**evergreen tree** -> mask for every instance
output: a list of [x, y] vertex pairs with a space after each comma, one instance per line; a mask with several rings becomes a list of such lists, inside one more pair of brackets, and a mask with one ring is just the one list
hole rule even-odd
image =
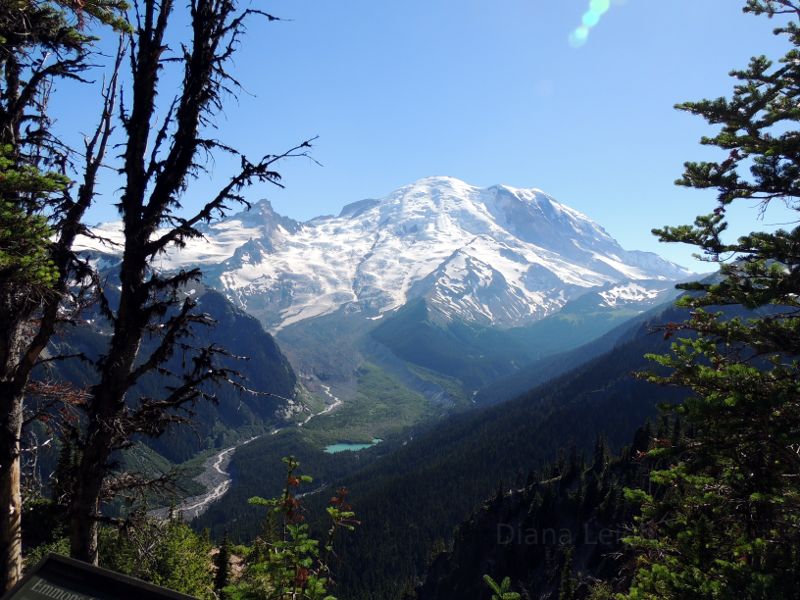
[[224, 599], [224, 590], [230, 583], [230, 567], [231, 553], [230, 544], [227, 531], [226, 530], [219, 546], [219, 550], [215, 558], [215, 571], [214, 587], [219, 597]]
[[53, 473], [52, 482], [52, 498], [54, 502], [60, 505], [66, 505], [68, 496], [73, 485], [75, 461], [74, 448], [72, 440], [67, 437], [61, 439], [58, 459]]
[[0, 146], [0, 286], [9, 292], [13, 288], [17, 294], [45, 294], [56, 278], [54, 264], [50, 255], [48, 241], [52, 233], [45, 217], [37, 214], [31, 214], [18, 199], [20, 195], [36, 197], [37, 201], [45, 200], [51, 195], [64, 189], [68, 179], [56, 173], [43, 173], [33, 166], [15, 164], [13, 145]]
[[206, 534], [198, 534], [187, 525], [176, 519], [158, 520], [138, 514], [132, 516], [123, 528], [103, 527], [100, 532], [99, 554], [101, 566], [139, 578], [149, 582], [205, 600], [215, 600], [214, 571], [211, 556], [212, 545]]
[[694, 244], [705, 259], [719, 266], [719, 276], [711, 282], [691, 283], [680, 303], [692, 311], [687, 323], [667, 326], [667, 335], [686, 330], [692, 337], [674, 342], [671, 355], [653, 357], [669, 371], [665, 376], [649, 375], [652, 382], [688, 388], [692, 393], [675, 411], [691, 434], [674, 431], [650, 453], [666, 457], [672, 465], [651, 475], [662, 492], [652, 495], [639, 490], [628, 494], [644, 504], [638, 534], [629, 540], [638, 551], [638, 569], [627, 598], [799, 598], [798, 550], [800, 546], [800, 455], [800, 362], [800, 228], [753, 232], [734, 241], [725, 238], [730, 206], [757, 201], [762, 211], [777, 200], [793, 211], [800, 211], [800, 53], [800, 4], [794, 0], [748, 0], [744, 12], [790, 19], [775, 32], [786, 38], [791, 47], [776, 66], [764, 56], [753, 58], [747, 68], [731, 73], [737, 81], [732, 97], [680, 104], [677, 108], [701, 116], [721, 130], [701, 143], [722, 149], [726, 155], [721, 162], [689, 162], [678, 184], [699, 189], [717, 189], [719, 199], [713, 213], [698, 217], [692, 226], [666, 227], [655, 232], [664, 241]]
[[609, 457], [609, 449], [605, 438], [602, 434], [598, 434], [595, 444], [592, 468], [596, 473], [603, 473]]
[[575, 596], [576, 581], [573, 575], [573, 558], [574, 548], [570, 546], [563, 551], [563, 563], [560, 577], [559, 588], [559, 600], [574, 600]]

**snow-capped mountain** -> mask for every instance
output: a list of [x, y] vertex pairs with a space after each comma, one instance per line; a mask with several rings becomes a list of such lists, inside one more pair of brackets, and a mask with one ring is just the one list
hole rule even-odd
[[[209, 284], [216, 287], [275, 331], [292, 324], [345, 309], [374, 320], [420, 296], [444, 319], [456, 318], [477, 324], [505, 327], [524, 325], [556, 312], [567, 302], [590, 290], [605, 290], [602, 296], [609, 305], [654, 297], [672, 281], [687, 277], [688, 271], [653, 254], [624, 250], [600, 225], [537, 189], [519, 189], [501, 185], [482, 189], [450, 177], [430, 177], [401, 188], [381, 200], [363, 200], [346, 206], [338, 216], [319, 217], [303, 224], [277, 215], [267, 201], [206, 228], [206, 240], [193, 240], [186, 248], [160, 258], [157, 267], [165, 269], [202, 264]], [[113, 239], [120, 229], [111, 224], [99, 227], [98, 232]]]

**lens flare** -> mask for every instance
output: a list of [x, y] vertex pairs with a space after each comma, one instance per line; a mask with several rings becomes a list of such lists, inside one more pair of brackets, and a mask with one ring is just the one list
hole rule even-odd
[[578, 48], [586, 44], [591, 30], [597, 26], [604, 14], [610, 10], [611, 4], [611, 0], [590, 0], [588, 9], [582, 16], [582, 23], [569, 34], [568, 41], [572, 47]]
[[601, 15], [608, 11], [610, 7], [610, 0], [590, 0], [590, 11], [595, 12]]
[[577, 48], [583, 46], [587, 42], [589, 34], [589, 27], [582, 25], [577, 28], [571, 33], [569, 37], [569, 41], [572, 46]]
[[588, 28], [592, 28], [598, 24], [600, 19], [600, 14], [592, 11], [588, 11], [583, 15], [582, 20], [584, 26]]

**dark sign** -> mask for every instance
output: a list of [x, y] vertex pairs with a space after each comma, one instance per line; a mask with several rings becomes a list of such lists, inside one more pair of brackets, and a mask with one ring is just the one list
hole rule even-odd
[[25, 577], [0, 600], [163, 600], [197, 600], [192, 597], [105, 569], [55, 554], [50, 554], [35, 567], [27, 573]]

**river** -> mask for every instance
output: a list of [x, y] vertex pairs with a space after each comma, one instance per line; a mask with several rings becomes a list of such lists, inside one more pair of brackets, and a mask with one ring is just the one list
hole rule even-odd
[[[203, 464], [203, 471], [193, 479], [205, 487], [206, 491], [202, 494], [183, 499], [174, 509], [176, 516], [180, 516], [184, 521], [188, 521], [202, 514], [216, 501], [223, 497], [230, 487], [232, 479], [227, 469], [235, 453], [238, 448], [262, 436], [255, 436], [224, 449], [208, 458]], [[331, 412], [343, 404], [342, 400], [331, 393], [330, 387], [323, 385], [322, 390], [333, 402], [317, 413], [313, 413], [296, 426], [301, 427], [314, 418]], [[169, 508], [159, 508], [148, 513], [155, 518], [165, 519], [169, 514]], [[281, 427], [271, 430], [269, 435], [274, 435], [286, 427]]]

